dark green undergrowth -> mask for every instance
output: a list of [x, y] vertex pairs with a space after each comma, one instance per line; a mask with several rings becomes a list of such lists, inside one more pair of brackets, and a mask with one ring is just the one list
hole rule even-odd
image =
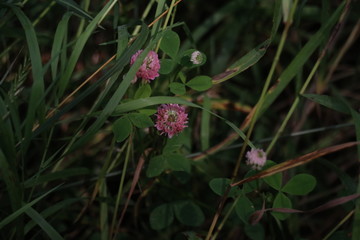
[[[193, 240], [236, 239], [360, 239], [360, 186], [359, 182], [360, 136], [359, 92], [360, 62], [358, 41], [360, 30], [360, 9], [358, 1], [343, 0], [333, 1], [279, 0], [179, 1], [168, 0], [104, 1], [77, 0], [32, 1], [0, 0], [0, 239], [125, 239], [189, 239]], [[176, 104], [184, 108], [188, 118], [185, 128], [170, 138], [158, 126], [159, 107], [163, 104]], [[152, 50], [160, 59], [159, 75], [153, 80], [141, 80], [138, 74]], [[266, 164], [256, 169], [251, 167], [248, 153], [251, 149], [265, 152]], [[143, 52], [134, 60], [130, 60], [139, 50]], [[196, 62], [191, 57], [198, 53]]]

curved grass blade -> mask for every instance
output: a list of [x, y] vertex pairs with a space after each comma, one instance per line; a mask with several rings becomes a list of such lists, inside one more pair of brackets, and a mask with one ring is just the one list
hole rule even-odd
[[75, 44], [74, 49], [71, 55], [67, 64], [66, 69], [64, 73], [61, 77], [59, 81], [59, 85], [58, 87], [59, 92], [59, 96], [62, 96], [64, 93], [70, 80], [72, 74], [76, 64], [84, 47], [90, 36], [106, 15], [112, 8], [115, 4], [118, 1], [114, 0], [113, 0], [108, 2], [105, 6], [96, 16], [90, 23], [86, 28], [84, 32], [80, 35], [76, 43]]
[[344, 6], [345, 2], [343, 2], [332, 15], [324, 26], [320, 28], [317, 32], [306, 44], [295, 57], [286, 69], [282, 73], [279, 78], [279, 82], [273, 91], [269, 92], [265, 98], [263, 106], [260, 110], [259, 115], [261, 115], [275, 100], [295, 76], [302, 68], [309, 58], [320, 45], [320, 44], [326, 40], [327, 34], [335, 24], [338, 19], [342, 13]]
[[31, 131], [35, 121], [35, 116], [37, 112], [40, 120], [44, 118], [45, 108], [44, 101], [44, 87], [43, 70], [41, 58], [40, 51], [35, 31], [33, 25], [23, 12], [18, 8], [12, 5], [8, 5], [17, 17], [19, 20], [25, 32], [29, 53], [31, 61], [32, 69], [33, 82], [31, 90], [30, 98], [28, 106], [26, 119], [25, 124], [25, 140], [22, 146], [22, 152], [25, 153], [30, 141]]
[[350, 114], [350, 112], [347, 106], [341, 101], [338, 98], [325, 95], [311, 94], [303, 94], [302, 96], [309, 99], [310, 100], [329, 108], [336, 111], [347, 114]]
[[93, 17], [79, 6], [77, 3], [71, 0], [55, 0], [57, 3], [65, 7], [70, 11], [74, 12], [77, 15], [86, 19], [90, 21], [93, 20]]
[[[135, 62], [130, 68], [129, 72], [128, 72], [119, 86], [97, 118], [97, 119], [90, 127], [85, 134], [78, 139], [71, 148], [70, 151], [79, 147], [90, 139], [102, 126], [105, 122], [107, 118], [111, 115], [123, 97], [135, 76], [138, 69], [142, 63], [143, 59], [145, 58], [147, 54], [150, 50], [160, 38], [163, 34], [159, 34], [156, 38], [152, 40], [150, 44], [146, 47]], [[138, 50], [137, 46], [142, 46], [145, 42], [149, 34], [149, 30], [147, 26], [143, 23], [141, 35], [137, 39], [138, 42], [137, 45], [131, 45], [131, 51], [127, 51], [127, 60], [130, 59], [131, 55], [135, 53], [135, 50]]]
[[0, 148], [0, 163], [1, 177], [4, 182], [5, 182], [9, 197], [11, 206], [13, 210], [14, 211], [19, 208], [21, 207], [22, 195], [22, 190], [15, 166], [9, 165], [11, 164], [10, 160], [8, 163], [8, 161], [4, 154], [2, 150]]
[[66, 37], [69, 19], [70, 19], [71, 15], [70, 13], [66, 13], [62, 18], [60, 22], [59, 23], [54, 36], [54, 39], [51, 51], [52, 62], [51, 63], [51, 69], [52, 77], [53, 81], [55, 81], [57, 74], [58, 65], [59, 59], [59, 54], [61, 51], [61, 47], [63, 44], [64, 40]]
[[256, 63], [263, 57], [266, 52], [267, 48], [270, 44], [270, 40], [268, 39], [252, 50], [233, 64], [224, 72], [217, 75], [212, 78], [212, 80], [213, 84], [217, 84], [225, 81], [235, 76], [244, 71]]
[[55, 240], [63, 240], [63, 238], [61, 236], [38, 212], [31, 207], [30, 207], [25, 211], [28, 216], [34, 221], [46, 232], [50, 239]]
[[[160, 96], [156, 97], [151, 97], [138, 99], [128, 102], [121, 104], [117, 107], [116, 108], [112, 114], [112, 116], [118, 116], [123, 114], [124, 113], [136, 110], [155, 105], [167, 103], [173, 103], [180, 104], [193, 107], [195, 108], [199, 108], [206, 111], [209, 111], [204, 108], [198, 105], [185, 100], [181, 98], [175, 97]], [[220, 116], [210, 111], [208, 112], [211, 114], [217, 117], [222, 120], [228, 125], [235, 130], [238, 134], [244, 141], [248, 141], [249, 146], [253, 148], [255, 148], [254, 144], [251, 141], [247, 140], [245, 135], [236, 125], [232, 123]]]
[[76, 106], [83, 100], [97, 89], [102, 83], [110, 78], [118, 72], [121, 72], [125, 65], [129, 63], [131, 57], [144, 43], [145, 39], [143, 35], [145, 33], [140, 33], [140, 34], [133, 44], [127, 49], [119, 59], [115, 61], [113, 66], [101, 77], [95, 82], [85, 89], [72, 101], [57, 112], [51, 117], [38, 127], [33, 133], [32, 139], [38, 135], [54, 125], [59, 118]]
[[73, 168], [71, 169], [67, 169], [60, 171], [40, 176], [36, 178], [32, 178], [26, 181], [25, 180], [24, 187], [27, 188], [32, 187], [39, 184], [46, 183], [57, 180], [61, 179], [65, 179], [76, 176], [84, 175], [88, 175], [90, 174], [90, 170], [86, 168]]
[[[78, 201], [83, 200], [80, 198], [76, 198], [78, 199], [67, 199], [58, 203], [57, 203], [46, 209], [40, 213], [43, 218], [46, 218], [52, 215], [70, 205]], [[24, 229], [25, 235], [36, 226], [37, 223], [33, 221], [29, 221], [25, 226], [25, 231]]]
[[24, 205], [19, 209], [8, 216], [0, 222], [0, 230], [5, 226], [14, 220], [19, 216], [28, 210], [28, 209], [41, 200], [51, 193], [58, 189], [61, 185], [58, 185], [39, 197], [28, 203]]

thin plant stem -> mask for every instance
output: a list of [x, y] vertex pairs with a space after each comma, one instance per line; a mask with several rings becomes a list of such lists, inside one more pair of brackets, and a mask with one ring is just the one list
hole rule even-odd
[[287, 124], [299, 103], [300, 101], [300, 95], [304, 94], [305, 91], [308, 85], [315, 74], [322, 60], [326, 54], [331, 45], [333, 44], [339, 33], [339, 31], [344, 23], [345, 15], [347, 14], [349, 7], [350, 1], [348, 1], [347, 4], [338, 22], [331, 34], [324, 48], [321, 52], [315, 64], [307, 78], [299, 93], [296, 97], [290, 109], [280, 127], [275, 136], [269, 145], [266, 151], [267, 155], [269, 153], [278, 139], [279, 137], [283, 132]]
[[[261, 108], [264, 102], [267, 93], [277, 65], [279, 61], [282, 52], [288, 35], [288, 32], [293, 21], [293, 17], [296, 9], [297, 8], [298, 0], [296, 0], [293, 4], [287, 21], [283, 32], [282, 33], [278, 48], [276, 53], [268, 75], [266, 80], [259, 100], [258, 103], [255, 108], [255, 112], [250, 124], [249, 129], [247, 133], [246, 140], [249, 140], [253, 131]], [[233, 180], [235, 179], [239, 170], [241, 161], [244, 155], [247, 145], [247, 141], [244, 142], [246, 143], [242, 146], [240, 154], [233, 173]]]
[[231, 205], [227, 212], [226, 213], [223, 219], [217, 228], [216, 231], [211, 239], [211, 240], [215, 240], [223, 227], [225, 224], [227, 220], [230, 216], [236, 205], [238, 201], [242, 195], [239, 195], [234, 201]]
[[[142, 15], [141, 20], [144, 21], [144, 20], [148, 15], [152, 7], [155, 2], [155, 0], [151, 0], [146, 7]], [[132, 34], [132, 36], [134, 36], [138, 34], [141, 28], [141, 25], [137, 25], [133, 31]]]
[[353, 210], [349, 212], [335, 227], [323, 238], [323, 240], [327, 240], [330, 236], [344, 224], [350, 217], [354, 214], [355, 210]]
[[315, 64], [307, 79], [306, 80], [299, 93], [299, 95], [297, 95], [290, 109], [280, 127], [276, 134], [269, 145], [266, 151], [266, 154], [269, 154], [275, 144], [280, 136], [283, 132], [287, 124], [298, 105], [300, 101], [300, 97], [305, 91], [307, 87], [317, 70], [321, 62], [322, 58], [321, 59], [319, 58]]
[[130, 157], [130, 153], [132, 148], [132, 134], [131, 132], [127, 143], [128, 144], [125, 158], [123, 168], [119, 186], [117, 197], [116, 199], [114, 212], [111, 225], [109, 237], [113, 236], [114, 232], [115, 224], [117, 218], [117, 214], [119, 207], [120, 202], [123, 192], [123, 190], [125, 178], [127, 168]]
[[[280, 56], [283, 50], [290, 26], [292, 25], [292, 20], [297, 6], [298, 0], [295, 0], [290, 11], [289, 17], [287, 21], [283, 32], [280, 41], [276, 54], [268, 75], [263, 88], [261, 95], [257, 104], [255, 108], [255, 112], [251, 120], [250, 126], [246, 136], [246, 138], [242, 147], [237, 161], [233, 172], [231, 182], [235, 181], [237, 174], [240, 168], [240, 164], [244, 155], [247, 145], [247, 143], [250, 138], [256, 122], [257, 117], [264, 102], [265, 97], [268, 90], [275, 71], [275, 69], [280, 58]], [[218, 219], [221, 213], [223, 207], [227, 198], [227, 194], [224, 194], [222, 198], [217, 212], [214, 217], [206, 237], [206, 240], [210, 240]], [[226, 193], [230, 191], [230, 185], [227, 189]]]

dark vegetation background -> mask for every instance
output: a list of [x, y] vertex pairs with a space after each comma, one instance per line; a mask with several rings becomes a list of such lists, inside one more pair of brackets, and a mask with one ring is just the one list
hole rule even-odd
[[[145, 198], [138, 201], [142, 192], [136, 189], [121, 229], [121, 239], [183, 239], [182, 231], [192, 230], [204, 237], [215, 213], [219, 198], [209, 189], [208, 182], [215, 177], [230, 177], [241, 148], [236, 145], [243, 141], [238, 140], [229, 148], [209, 156], [201, 163], [195, 165], [187, 183], [183, 184], [173, 175], [165, 175], [155, 184], [144, 176], [139, 186], [149, 191]], [[173, 29], [180, 35], [182, 48], [195, 47], [206, 54], [207, 62], [199, 70], [202, 74], [213, 76], [222, 72], [235, 61], [269, 37], [271, 31], [274, 1], [253, 0], [208, 1], [202, 0], [184, 0], [176, 9], [175, 22], [184, 22], [183, 26]], [[302, 98], [300, 104], [285, 130], [284, 135], [308, 130], [302, 136], [289, 136], [280, 139], [268, 158], [279, 163], [321, 148], [355, 140], [356, 136], [350, 116], [319, 105]], [[344, 97], [356, 111], [360, 108], [360, 62], [359, 31], [350, 46], [344, 47], [352, 31], [359, 29], [360, 1], [352, 1], [349, 12], [336, 40], [329, 50], [306, 93], [316, 93]], [[216, 85], [208, 91], [208, 95], [221, 106], [212, 110], [238, 126], [242, 123], [250, 110], [257, 102], [275, 54], [285, 24], [281, 23], [276, 37], [263, 58], [251, 68], [223, 84]], [[291, 198], [295, 209], [312, 209], [332, 199], [353, 193], [344, 186], [344, 179], [356, 186], [359, 169], [356, 148], [351, 148], [324, 157], [285, 173], [285, 181], [296, 172], [310, 173], [317, 179], [317, 186], [309, 196]], [[24, 30], [14, 15], [0, 7], [0, 73], [2, 94], [14, 86], [14, 79], [18, 80], [20, 119], [24, 119], [32, 78]], [[104, 29], [98, 28], [90, 38], [77, 64], [70, 83], [69, 92], [74, 89], [116, 52], [116, 45], [107, 43], [117, 38], [115, 26], [127, 25], [131, 34], [149, 1], [120, 1], [120, 6], [112, 11], [101, 24]], [[34, 208], [45, 209], [64, 199], [89, 198], [94, 186], [94, 178], [99, 172], [111, 144], [112, 132], [107, 128], [97, 134], [93, 141], [65, 158], [63, 168], [83, 167], [88, 169], [88, 175], [60, 180], [46, 184], [36, 192], [35, 197], [59, 183], [64, 183], [58, 193], [51, 195]], [[315, 214], [294, 214], [286, 221], [278, 224], [269, 214], [261, 220], [267, 239], [320, 239], [333, 229], [353, 207], [352, 202]], [[311, 37], [328, 19], [342, 1], [307, 1], [301, 0], [299, 5], [275, 74], [273, 83]], [[256, 126], [252, 140], [265, 149], [268, 138], [274, 136], [298, 92], [313, 66], [322, 48], [320, 48], [308, 61], [292, 82], [260, 119]], [[74, 222], [87, 201], [76, 201], [47, 219], [65, 239], [99, 239], [99, 205], [105, 199], [97, 199], [78, 222]], [[158, 205], [164, 202], [180, 199], [185, 196], [191, 196], [204, 211], [206, 220], [201, 226], [190, 228], [175, 224], [163, 231], [152, 230], [149, 225], [149, 213]], [[54, 131], [52, 143], [48, 153], [55, 153], [75, 132], [81, 118], [91, 107], [94, 99], [103, 88], [99, 89], [62, 117], [62, 121]], [[55, 3], [35, 27], [43, 63], [47, 63], [51, 58], [51, 48], [55, 30], [67, 8]], [[24, 165], [19, 165], [26, 179], [36, 174], [44, 145], [43, 141], [33, 141]], [[201, 152], [199, 131], [201, 111], [195, 109], [190, 113], [191, 125], [187, 133], [191, 136], [186, 151], [187, 155]], [[218, 239], [249, 239], [244, 232], [244, 224], [235, 216], [231, 216]], [[210, 147], [218, 144], [233, 131], [220, 120], [212, 117], [210, 132]], [[30, 1], [21, 9], [31, 21], [35, 21], [48, 5], [49, 1]], [[109, 196], [106, 200], [113, 207], [118, 189], [121, 167], [119, 166], [107, 180]], [[0, 181], [0, 220], [10, 215], [6, 186]], [[147, 136], [139, 135], [133, 140], [140, 144], [134, 147], [134, 159], [139, 158], [142, 151], [154, 140]], [[353, 221], [348, 220], [331, 239], [350, 239]], [[69, 41], [76, 39], [81, 19], [72, 15], [67, 35]], [[89, 14], [95, 16], [107, 1], [90, 1]], [[35, 227], [25, 239], [47, 239], [46, 235]], [[126, 187], [127, 192], [137, 163], [131, 161]], [[332, 65], [342, 50], [345, 49], [343, 57], [330, 76]], [[144, 22], [148, 24], [154, 20], [155, 6]], [[49, 71], [45, 76], [45, 86], [52, 85]], [[119, 21], [113, 24], [114, 11], [119, 11]], [[193, 101], [201, 103], [199, 95], [194, 94]], [[270, 188], [267, 193], [270, 200], [275, 195]], [[311, 133], [310, 129], [327, 128], [315, 133]], [[243, 167], [239, 176], [243, 176], [248, 169]], [[5, 230], [0, 237], [7, 239], [8, 234]], [[328, 77], [329, 81], [324, 86], [321, 82]], [[82, 7], [86, 1], [75, 1]], [[95, 81], [104, 73], [100, 74], [91, 81]], [[256, 202], [256, 206], [261, 207], [261, 202]], [[25, 198], [30, 193], [26, 189]]]

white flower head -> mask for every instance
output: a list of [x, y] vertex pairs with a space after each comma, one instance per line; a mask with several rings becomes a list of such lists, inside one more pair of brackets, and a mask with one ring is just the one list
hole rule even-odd
[[191, 55], [190, 61], [195, 65], [198, 65], [202, 63], [203, 61], [203, 57], [201, 52], [196, 50], [197, 51], [194, 51]]

